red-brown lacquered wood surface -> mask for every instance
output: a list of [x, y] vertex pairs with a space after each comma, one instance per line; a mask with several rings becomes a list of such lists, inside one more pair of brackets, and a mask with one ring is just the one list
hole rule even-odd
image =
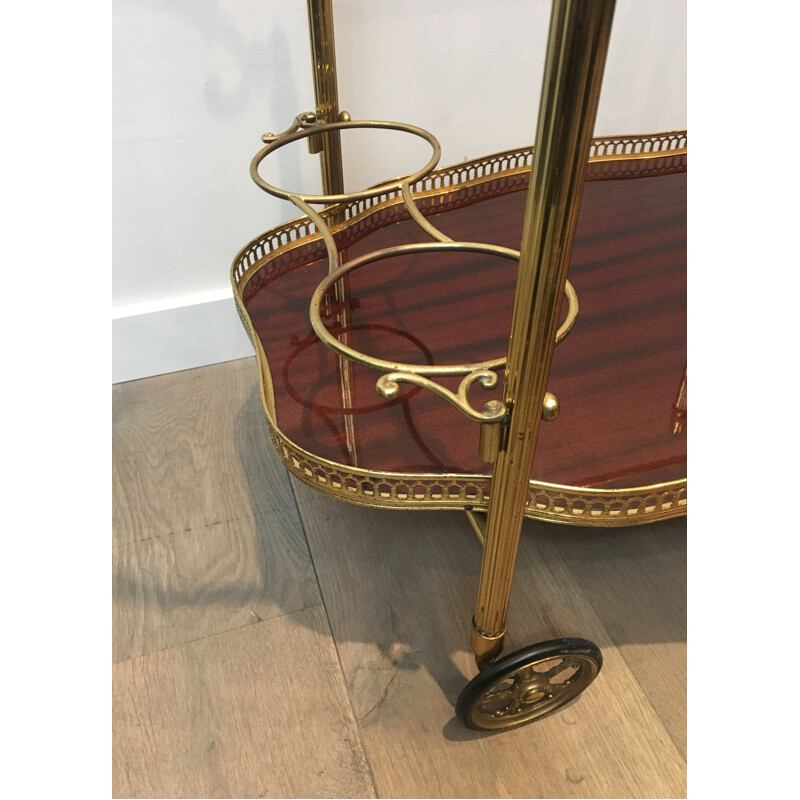
[[[586, 182], [569, 275], [579, 297], [580, 315], [572, 333], [556, 349], [548, 387], [562, 403], [558, 420], [542, 425], [532, 476], [539, 481], [614, 489], [686, 478], [686, 174], [678, 173], [646, 177]], [[270, 363], [278, 428], [306, 451], [336, 462], [384, 472], [489, 473], [492, 468], [478, 457], [478, 426], [431, 392], [405, 386], [396, 401], [382, 400], [373, 388], [380, 373], [354, 364], [350, 406], [344, 409], [336, 356], [312, 334], [308, 316], [309, 298], [328, 270], [325, 257], [304, 264], [283, 256], [250, 278], [243, 294], [245, 306]], [[365, 266], [350, 274], [350, 345], [369, 355], [412, 363], [450, 364], [496, 358], [506, 353], [517, 263], [493, 256], [433, 253], [398, 257]], [[432, 215], [429, 219], [452, 239], [520, 247], [526, 192], [517, 191]], [[348, 258], [398, 244], [429, 240], [410, 219], [389, 224], [356, 241], [341, 239]], [[476, 408], [501, 394], [474, 387], [469, 396]], [[352, 415], [355, 450], [348, 441], [344, 414]], [[331, 329], [337, 326], [335, 307], [330, 314]], [[441, 381], [454, 391], [458, 381]]]

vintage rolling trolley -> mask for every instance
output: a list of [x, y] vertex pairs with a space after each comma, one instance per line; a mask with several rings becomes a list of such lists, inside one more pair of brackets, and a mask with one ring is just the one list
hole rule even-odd
[[[507, 611], [523, 516], [572, 525], [625, 526], [686, 514], [686, 132], [591, 140], [614, 5], [613, 0], [554, 0], [535, 145], [437, 170], [439, 142], [424, 130], [400, 122], [354, 121], [338, 106], [331, 0], [308, 0], [317, 109], [297, 117], [287, 132], [263, 136], [265, 145], [252, 161], [251, 174], [259, 188], [294, 203], [304, 216], [266, 232], [239, 251], [231, 275], [237, 307], [256, 352], [271, 443], [288, 470], [311, 487], [351, 503], [397, 509], [463, 509], [484, 547], [471, 635], [478, 671], [458, 698], [456, 714], [475, 729], [515, 728], [560, 708], [588, 686], [603, 665], [599, 647], [574, 637], [538, 643], [501, 658]], [[431, 159], [415, 173], [354, 193], [344, 193], [339, 132], [353, 128], [390, 129], [423, 138], [431, 147]], [[324, 195], [302, 195], [270, 185], [258, 171], [263, 160], [280, 147], [302, 139], [321, 156]], [[473, 383], [487, 391], [482, 404], [474, 405]]]

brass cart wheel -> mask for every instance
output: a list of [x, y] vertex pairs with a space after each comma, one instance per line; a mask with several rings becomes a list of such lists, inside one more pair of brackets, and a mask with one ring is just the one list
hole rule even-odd
[[476, 730], [497, 730], [513, 728], [533, 721], [560, 708], [581, 693], [596, 677], [602, 666], [601, 650], [591, 641], [574, 638], [564, 638], [531, 645], [494, 662], [476, 675], [461, 692], [456, 705], [456, 714], [466, 725]]

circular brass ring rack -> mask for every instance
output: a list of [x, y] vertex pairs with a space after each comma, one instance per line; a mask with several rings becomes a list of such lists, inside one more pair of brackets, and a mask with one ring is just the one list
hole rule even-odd
[[[353, 362], [384, 373], [376, 384], [376, 392], [389, 400], [397, 395], [400, 383], [408, 383], [431, 390], [457, 407], [471, 419], [481, 422], [500, 422], [508, 412], [505, 404], [499, 401], [485, 405], [483, 411], [476, 411], [467, 401], [467, 391], [476, 382], [489, 390], [497, 385], [497, 371], [506, 365], [506, 357], [472, 363], [449, 365], [424, 365], [388, 361], [361, 353], [340, 340], [328, 330], [322, 320], [321, 309], [326, 293], [346, 274], [373, 262], [408, 254], [456, 251], [494, 255], [518, 261], [521, 252], [503, 246], [474, 242], [455, 241], [440, 231], [423, 215], [414, 202], [410, 187], [432, 172], [441, 156], [441, 147], [435, 136], [424, 129], [403, 123], [372, 120], [353, 121], [349, 119], [330, 123], [319, 123], [314, 113], [297, 116], [289, 129], [280, 135], [266, 134], [263, 138], [268, 144], [253, 157], [250, 169], [252, 179], [263, 191], [290, 201], [309, 217], [323, 239], [328, 254], [329, 272], [312, 295], [309, 312], [312, 328], [322, 342], [339, 355]], [[365, 128], [402, 131], [424, 139], [433, 147], [433, 154], [425, 166], [414, 174], [384, 182], [363, 191], [341, 194], [315, 195], [288, 192], [270, 184], [259, 175], [258, 167], [270, 153], [292, 142], [330, 131]], [[399, 245], [363, 255], [343, 264], [332, 232], [322, 214], [311, 205], [332, 205], [380, 196], [393, 191], [398, 192], [407, 211], [417, 225], [436, 241]], [[555, 343], [559, 344], [569, 333], [576, 321], [579, 309], [578, 298], [573, 286], [567, 281], [564, 288], [569, 310], [556, 335]], [[425, 377], [464, 376], [456, 393]]]
[[[366, 355], [340, 342], [325, 326], [321, 314], [324, 296], [334, 283], [344, 275], [368, 264], [397, 256], [430, 252], [451, 252], [456, 251], [496, 255], [513, 260], [519, 260], [519, 251], [497, 245], [471, 242], [438, 241], [402, 245], [372, 252], [356, 258], [338, 267], [321, 281], [312, 295], [309, 314], [313, 330], [322, 341], [340, 355], [366, 367], [385, 372], [406, 372], [426, 376], [445, 376], [466, 375], [479, 370], [495, 370], [505, 367], [506, 357], [479, 362], [453, 365], [427, 365], [393, 362]], [[556, 334], [556, 344], [560, 343], [572, 328], [577, 318], [579, 308], [576, 291], [568, 282], [564, 292], [568, 302], [568, 315]]]
[[[404, 180], [414, 183], [425, 177], [435, 169], [441, 156], [441, 145], [433, 134], [419, 127], [399, 122], [371, 120], [353, 121], [349, 120], [329, 123], [307, 123], [300, 129], [285, 133], [276, 137], [253, 157], [250, 169], [251, 177], [259, 187], [273, 196], [293, 201], [296, 196], [307, 203], [327, 205], [375, 197], [392, 190], [398, 190]], [[431, 145], [433, 153], [428, 162], [418, 171], [409, 177], [390, 180], [358, 192], [323, 195], [302, 194], [285, 191], [269, 183], [259, 174], [258, 169], [261, 163], [268, 155], [290, 143], [326, 132], [347, 129], [371, 129], [394, 130], [408, 133], [423, 139]]]

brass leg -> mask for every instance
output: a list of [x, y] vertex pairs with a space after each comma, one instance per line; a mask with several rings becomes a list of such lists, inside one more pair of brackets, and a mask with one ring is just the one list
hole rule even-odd
[[501, 653], [508, 606], [523, 517], [529, 494], [529, 483], [558, 322], [593, 130], [613, 15], [614, 0], [554, 0], [516, 290], [503, 394], [511, 421], [501, 440], [493, 469], [485, 541], [471, 642], [480, 668], [484, 667]]
[[[331, 0], [307, 0], [308, 13], [317, 119], [327, 123], [339, 121], [340, 110], [338, 97], [333, 14]], [[323, 194], [344, 194], [343, 172], [340, 133], [337, 129], [311, 137], [315, 142], [314, 150], [320, 152], [323, 190]]]
[[[341, 113], [339, 107], [332, 0], [307, 0], [307, 4], [317, 118], [325, 123], [336, 122], [348, 116]], [[340, 131], [332, 130], [309, 137], [309, 149], [313, 152], [319, 152], [323, 195], [341, 194], [345, 193]], [[333, 298], [336, 323], [346, 330], [351, 323], [349, 281], [345, 275], [334, 284]], [[338, 357], [338, 369], [342, 403], [344, 408], [351, 408], [356, 404], [353, 395], [352, 363], [344, 358]], [[354, 466], [359, 465], [354, 418], [352, 414], [344, 414], [344, 431], [348, 450]], [[350, 345], [350, 334], [346, 332], [338, 336], [345, 345]], [[347, 261], [346, 251], [340, 254], [341, 263]], [[336, 215], [330, 221], [334, 225], [341, 221]]]

